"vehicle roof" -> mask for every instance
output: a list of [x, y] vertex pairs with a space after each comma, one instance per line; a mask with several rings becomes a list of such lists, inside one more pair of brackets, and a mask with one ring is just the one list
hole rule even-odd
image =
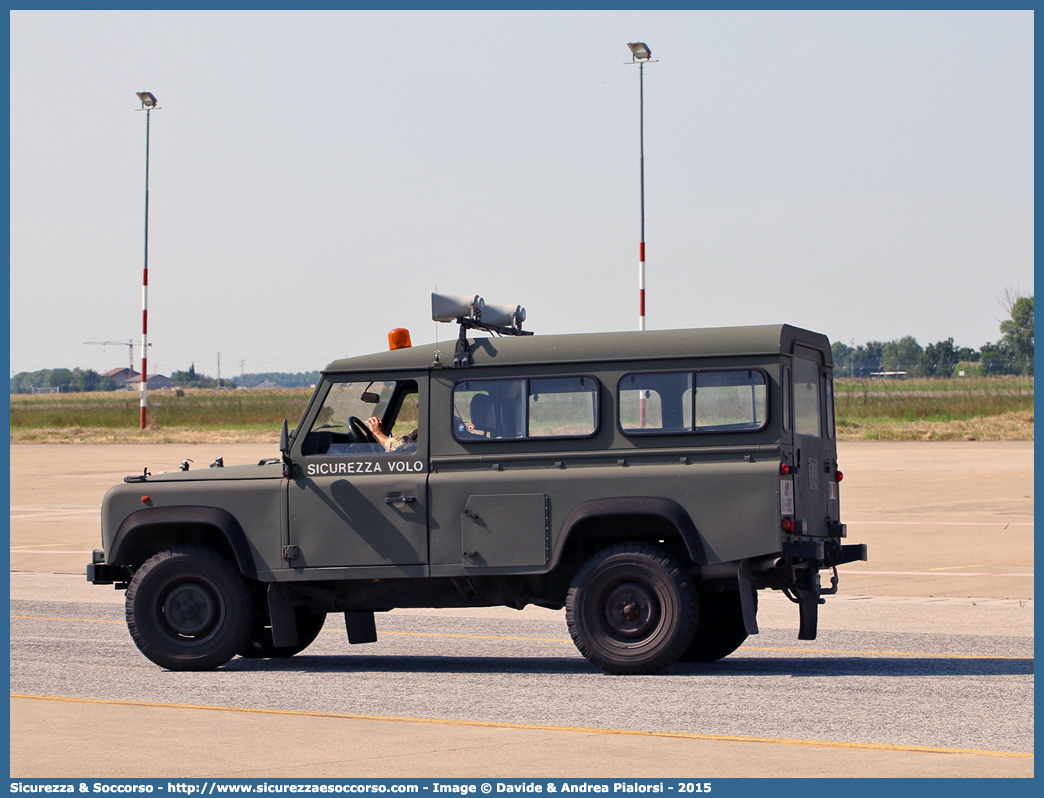
[[[795, 344], [803, 344], [823, 351], [826, 365], [832, 365], [830, 342], [825, 335], [785, 324], [769, 325], [671, 330], [495, 337], [469, 337], [473, 368], [521, 364], [531, 365], [612, 361], [643, 361], [695, 357], [793, 354]], [[324, 373], [394, 369], [430, 369], [439, 350], [441, 367], [452, 368], [456, 336], [437, 344], [422, 344], [408, 348], [334, 360], [324, 369]]]

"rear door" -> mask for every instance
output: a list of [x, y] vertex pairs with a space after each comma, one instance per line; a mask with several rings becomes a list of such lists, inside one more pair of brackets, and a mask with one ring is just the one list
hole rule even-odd
[[833, 411], [832, 378], [820, 352], [814, 349], [798, 346], [793, 361], [793, 398], [795, 463], [799, 470], [794, 479], [796, 535], [828, 536], [830, 522], [839, 518], [836, 476], [836, 448]]

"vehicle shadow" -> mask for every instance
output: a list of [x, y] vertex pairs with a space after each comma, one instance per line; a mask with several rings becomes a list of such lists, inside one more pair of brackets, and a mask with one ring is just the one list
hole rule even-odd
[[[776, 676], [799, 677], [852, 676], [1016, 676], [1034, 674], [1033, 659], [1002, 658], [976, 659], [953, 657], [862, 657], [806, 656], [793, 658], [735, 657], [712, 663], [677, 663], [650, 678], [677, 676]], [[578, 655], [570, 657], [494, 657], [337, 655], [331, 656], [301, 654], [290, 658], [269, 660], [236, 658], [221, 669], [228, 672], [273, 672], [306, 673], [346, 672], [575, 675], [613, 676], [600, 671]]]
[[340, 672], [401, 673], [439, 673], [542, 674], [583, 674], [591, 671], [593, 666], [581, 657], [472, 657], [404, 655], [392, 656], [370, 655], [316, 655], [300, 654], [286, 659], [246, 659], [237, 657], [222, 667], [224, 671], [313, 673]]

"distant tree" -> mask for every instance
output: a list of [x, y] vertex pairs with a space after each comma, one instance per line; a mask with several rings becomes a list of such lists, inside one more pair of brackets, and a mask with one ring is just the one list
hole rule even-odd
[[47, 384], [51, 387], [68, 390], [68, 388], [73, 379], [73, 373], [70, 369], [62, 368], [52, 370], [47, 380]]
[[31, 390], [31, 375], [27, 372], [20, 372], [11, 377], [10, 384], [10, 394], [16, 394], [29, 393]]
[[1010, 373], [1012, 369], [1012, 359], [1010, 350], [1002, 344], [995, 344], [988, 342], [980, 348], [980, 361], [984, 375], [1002, 375]]
[[92, 369], [82, 370], [78, 368], [73, 370], [73, 375], [69, 386], [72, 390], [88, 392], [97, 390], [101, 380], [100, 375]]
[[912, 336], [906, 336], [889, 342], [884, 345], [880, 363], [882, 371], [905, 371], [909, 373], [916, 371], [920, 363], [920, 359], [923, 349]]
[[863, 345], [857, 346], [851, 354], [851, 369], [855, 376], [868, 377], [871, 373], [881, 371], [881, 359], [885, 345], [878, 341], [870, 341]]
[[840, 341], [834, 341], [831, 347], [834, 366], [834, 373], [839, 377], [851, 375], [852, 371], [852, 355], [855, 350], [854, 347], [849, 346]]
[[175, 384], [182, 387], [201, 387], [197, 384], [199, 380], [194, 367], [194, 362], [187, 371], [183, 370], [179, 370], [172, 372], [171, 377]]
[[1001, 322], [1000, 329], [1002, 336], [1000, 345], [1008, 351], [1011, 370], [1026, 374], [1033, 374], [1034, 342], [1034, 297], [1021, 295], [1009, 290], [1001, 304], [1009, 311], [1010, 318]]
[[953, 337], [943, 341], [927, 345], [920, 356], [920, 366], [925, 375], [931, 377], [951, 377], [954, 365], [961, 359], [958, 354], [953, 344]]

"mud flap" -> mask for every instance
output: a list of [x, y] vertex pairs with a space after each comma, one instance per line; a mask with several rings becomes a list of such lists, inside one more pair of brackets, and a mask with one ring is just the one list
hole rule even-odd
[[345, 612], [346, 628], [350, 645], [372, 643], [377, 641], [377, 636], [373, 612]]
[[268, 605], [272, 631], [272, 644], [277, 647], [293, 647], [299, 644], [296, 618], [290, 598], [289, 590], [285, 584], [278, 582], [269, 583], [268, 592]]
[[815, 640], [817, 636], [818, 616], [819, 603], [824, 603], [823, 599], [817, 597], [814, 591], [799, 590], [799, 629], [798, 640]]
[[754, 591], [751, 583], [750, 572], [750, 560], [741, 560], [737, 574], [742, 616], [745, 630], [748, 635], [759, 633], [756, 617], [756, 608], [754, 600]]

